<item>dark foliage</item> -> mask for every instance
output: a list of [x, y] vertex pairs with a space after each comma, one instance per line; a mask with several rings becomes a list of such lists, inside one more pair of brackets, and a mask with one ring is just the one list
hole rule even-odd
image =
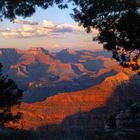
[[2, 66], [0, 63], [0, 125], [2, 126], [6, 125], [4, 124], [10, 121], [14, 121], [14, 122], [18, 121], [21, 117], [22, 114], [19, 112], [18, 112], [15, 114], [12, 113], [11, 108], [16, 105], [20, 105], [23, 93], [23, 91], [19, 89], [13, 80], [7, 78], [7, 76], [3, 75], [1, 70]]
[[133, 70], [137, 70], [140, 69], [140, 16], [140, 0], [75, 0], [75, 3], [81, 8], [75, 8], [74, 11], [74, 16], [73, 14], [74, 19], [86, 28], [88, 32], [90, 32], [91, 28], [95, 28], [99, 30], [99, 35], [93, 40], [97, 40], [100, 42], [98, 43], [103, 43], [104, 48], [113, 52], [113, 58], [120, 62], [121, 65], [128, 67], [132, 67]]
[[[40, 7], [44, 9], [47, 9], [48, 7], [53, 5], [54, 3], [58, 5], [59, 8], [66, 8], [67, 6], [63, 0], [0, 0], [0, 18], [1, 20], [5, 18], [12, 20], [13, 20], [17, 17], [16, 16], [28, 17], [32, 15], [36, 11], [36, 7]], [[63, 5], [62, 3], [63, 1]]]

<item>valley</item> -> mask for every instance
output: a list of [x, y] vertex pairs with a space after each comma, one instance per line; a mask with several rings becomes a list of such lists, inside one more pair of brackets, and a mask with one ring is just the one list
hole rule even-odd
[[[59, 93], [71, 91], [76, 91], [87, 88], [101, 82], [104, 78], [115, 73], [115, 71], [111, 70], [111, 66], [113, 68], [116, 62], [111, 59], [111, 55], [106, 51], [102, 50], [92, 51], [76, 51], [69, 49], [65, 49], [61, 51], [56, 53], [52, 53], [47, 50], [43, 48], [32, 48], [28, 50], [10, 49], [0, 49], [0, 61], [3, 65], [4, 74], [8, 74], [10, 78], [11, 78], [17, 83], [20, 88], [24, 90], [24, 94], [23, 101], [29, 102], [44, 101], [47, 97], [55, 95]], [[100, 71], [101, 71], [107, 68], [110, 69], [107, 73], [105, 73], [100, 76], [96, 77], [95, 75]], [[108, 66], [110, 62], [110, 67]]]
[[4, 73], [6, 73], [15, 80], [19, 87], [24, 89], [23, 101], [19, 109], [18, 107], [13, 108], [13, 112], [18, 111], [23, 113], [23, 116], [19, 123], [8, 123], [6, 127], [12, 127], [36, 132], [46, 140], [63, 140], [67, 139], [76, 140], [81, 140], [88, 135], [94, 130], [99, 129], [103, 129], [104, 124], [104, 120], [106, 120], [109, 114], [127, 104], [131, 100], [137, 101], [139, 99], [140, 83], [140, 77], [135, 72], [128, 68], [124, 68], [111, 58], [111, 54], [108, 52], [103, 50], [87, 51], [77, 51], [66, 49], [56, 53], [52, 53], [42, 48], [31, 48], [31, 49], [23, 51], [15, 49], [1, 49], [0, 60], [4, 66]]

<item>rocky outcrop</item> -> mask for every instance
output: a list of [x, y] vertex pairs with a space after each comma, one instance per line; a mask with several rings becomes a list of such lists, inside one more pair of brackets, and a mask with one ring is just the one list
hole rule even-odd
[[[136, 103], [134, 104], [133, 104], [129, 107], [127, 107], [127, 109], [122, 110], [117, 113], [116, 113], [110, 117], [111, 118], [107, 120], [105, 124], [105, 128], [108, 129], [114, 128], [118, 129], [123, 128], [127, 128], [131, 129], [129, 128], [137, 129], [137, 127], [140, 131], [140, 105]], [[110, 123], [115, 123], [113, 124]]]
[[125, 109], [122, 110], [117, 113], [111, 115], [109, 119], [105, 121], [105, 130], [99, 130], [95, 132], [94, 130], [93, 133], [86, 137], [87, 140], [121, 140], [139, 140], [140, 138], [140, 105], [137, 103], [135, 103]]

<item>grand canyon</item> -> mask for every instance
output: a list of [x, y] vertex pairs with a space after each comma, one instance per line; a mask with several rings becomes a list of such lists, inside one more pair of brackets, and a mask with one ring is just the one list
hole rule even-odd
[[0, 140], [140, 140], [140, 28], [140, 0], [0, 0]]
[[[98, 83], [102, 81], [106, 76], [111, 75], [116, 72], [110, 68], [114, 68], [115, 63], [113, 59], [111, 63], [111, 55], [105, 51], [101, 50], [95, 51], [76, 51], [69, 49], [65, 49], [61, 51], [56, 53], [52, 53], [48, 51], [43, 48], [32, 48], [28, 50], [8, 49], [0, 49], [0, 61], [4, 65], [3, 69], [5, 73], [9, 75], [10, 78], [14, 79], [20, 88], [24, 90], [24, 101], [34, 102], [43, 100], [50, 96], [56, 95], [56, 94], [69, 91], [74, 91], [89, 87]], [[102, 72], [102, 77], [99, 71], [105, 71], [108, 66], [108, 72]], [[99, 73], [97, 77], [97, 72]]]
[[0, 49], [0, 61], [3, 65], [4, 74], [8, 74], [9, 77], [13, 79], [24, 92], [21, 106], [13, 108], [13, 111], [19, 111], [23, 113], [22, 119], [17, 123], [11, 123], [6, 125], [24, 130], [28, 130], [39, 133], [42, 139], [53, 140], [83, 140], [94, 130], [104, 127], [104, 122], [110, 114], [124, 106], [131, 100], [137, 101], [139, 98], [139, 93], [140, 89], [139, 84], [140, 77], [135, 72], [128, 68], [124, 68], [112, 58], [111, 53], [105, 50], [80, 50], [64, 49], [58, 52], [51, 52], [43, 48], [31, 48], [27, 50], [13, 49]]

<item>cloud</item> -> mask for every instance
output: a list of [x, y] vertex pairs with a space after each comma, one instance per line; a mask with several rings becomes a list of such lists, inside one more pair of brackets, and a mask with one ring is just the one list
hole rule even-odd
[[40, 37], [44, 37], [54, 33], [60, 34], [65, 33], [72, 33], [81, 32], [85, 32], [85, 29], [79, 26], [75, 23], [76, 24], [65, 24], [63, 23], [59, 24], [55, 24], [52, 22], [47, 20], [43, 20], [39, 25], [38, 23], [35, 27], [34, 25], [36, 25], [32, 22], [27, 21], [15, 20], [19, 23], [24, 24], [26, 24], [22, 26], [17, 29], [12, 29], [8, 28], [4, 29], [0, 29], [0, 31], [1, 35], [7, 38], [25, 38]]
[[32, 25], [35, 26], [33, 25], [38, 25], [40, 23], [29, 20], [15, 20], [14, 23], [21, 24]]
[[5, 33], [5, 31], [1, 32], [2, 35], [7, 38], [27, 38], [38, 37], [42, 37], [47, 36], [50, 31], [51, 30], [47, 30], [41, 27], [31, 27], [26, 25], [25, 27], [25, 25], [23, 26], [17, 30], [9, 30], [9, 32], [6, 31]]
[[55, 25], [50, 21], [44, 20], [42, 22], [42, 26], [45, 28], [54, 28]]
[[69, 32], [80, 32], [84, 31], [84, 29], [76, 24], [59, 24], [61, 25], [57, 25], [54, 29], [54, 32], [64, 32], [62, 33]]
[[0, 33], [7, 32], [11, 32], [11, 29], [9, 28], [5, 28], [7, 29], [0, 29]]

